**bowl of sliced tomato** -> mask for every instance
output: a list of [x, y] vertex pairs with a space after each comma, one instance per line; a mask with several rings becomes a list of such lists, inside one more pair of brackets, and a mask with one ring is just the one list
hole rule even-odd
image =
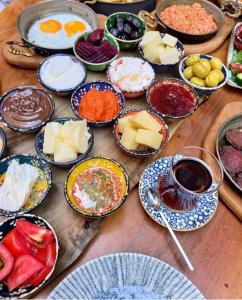
[[47, 221], [40, 217], [28, 214], [10, 218], [0, 224], [0, 298], [25, 298], [35, 292], [45, 284], [54, 271], [59, 249], [57, 237], [54, 230]]

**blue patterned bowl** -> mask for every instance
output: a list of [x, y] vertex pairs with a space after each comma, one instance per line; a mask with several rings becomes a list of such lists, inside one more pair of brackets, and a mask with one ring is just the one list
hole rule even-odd
[[[94, 144], [94, 135], [91, 129], [89, 127], [88, 129], [90, 136], [89, 141], [89, 145], [87, 150], [84, 154], [80, 154], [77, 158], [77, 159], [70, 162], [64, 163], [59, 163], [54, 161], [54, 159], [53, 155], [48, 155], [43, 152], [44, 136], [44, 131], [45, 127], [43, 127], [41, 131], [36, 135], [35, 143], [35, 147], [37, 154], [47, 162], [53, 165], [64, 168], [69, 168], [73, 166], [78, 163], [86, 157], [92, 149]], [[57, 122], [63, 125], [66, 121], [72, 120], [75, 121], [79, 121], [79, 119], [67, 117], [63, 118], [61, 118], [53, 120], [53, 122]]]
[[25, 154], [21, 155], [15, 155], [9, 156], [4, 159], [0, 161], [0, 185], [4, 182], [6, 172], [12, 160], [14, 159], [18, 160], [20, 164], [26, 163], [34, 166], [38, 168], [40, 172], [39, 176], [32, 190], [30, 195], [25, 204], [19, 211], [13, 212], [7, 211], [0, 209], [0, 215], [8, 217], [11, 216], [17, 216], [31, 211], [43, 203], [47, 196], [51, 187], [52, 183], [52, 173], [47, 163], [39, 157]]
[[14, 217], [7, 219], [0, 224], [0, 243], [8, 233], [15, 228], [17, 219], [23, 219], [28, 221], [34, 224], [50, 230], [53, 232], [55, 238], [56, 248], [56, 255], [55, 262], [52, 268], [52, 269], [46, 277], [44, 281], [38, 285], [39, 286], [34, 287], [30, 285], [26, 285], [25, 287], [21, 287], [16, 289], [11, 292], [9, 292], [7, 285], [5, 285], [2, 281], [0, 284], [0, 298], [26, 298], [37, 291], [43, 286], [46, 284], [46, 283], [50, 278], [55, 268], [56, 262], [58, 257], [59, 247], [57, 236], [52, 226], [44, 219], [38, 216], [33, 215], [29, 214], [25, 214], [21, 216]]
[[[178, 70], [179, 62], [184, 56], [184, 48], [182, 43], [178, 40], [176, 44], [176, 47], [177, 49], [180, 53], [179, 61], [177, 63], [173, 64], [166, 64], [168, 65], [154, 63], [148, 60], [144, 55], [143, 50], [139, 44], [138, 48], [139, 52], [144, 60], [150, 63], [155, 71], [156, 73], [163, 72]], [[162, 38], [165, 34], [163, 33], [160, 33], [160, 34]]]
[[121, 92], [117, 91], [112, 85], [111, 83], [104, 81], [94, 81], [92, 82], [86, 83], [77, 88], [72, 95], [71, 100], [71, 106], [74, 113], [78, 118], [82, 118], [79, 114], [79, 108], [82, 98], [89, 90], [94, 89], [98, 90], [99, 91], [111, 91], [115, 93], [119, 102], [120, 106], [120, 110], [118, 114], [113, 119], [105, 121], [106, 122], [99, 122], [87, 121], [90, 126], [97, 127], [102, 127], [111, 126], [114, 122], [119, 116], [122, 112], [124, 108], [126, 101]]
[[[192, 83], [187, 79], [185, 77], [183, 74], [185, 67], [185, 62], [188, 57], [189, 56], [187, 56], [180, 61], [179, 66], [179, 72], [180, 76], [184, 81], [195, 89], [198, 94], [198, 95], [202, 96], [206, 95], [208, 96], [222, 87], [226, 84], [228, 76], [227, 70], [224, 64], [223, 63], [222, 69], [223, 75], [224, 73], [224, 78], [222, 82], [220, 82], [218, 86], [214, 87], [200, 87]], [[213, 56], [202, 54], [197, 54], [202, 58], [210, 60], [214, 57]]]
[[7, 147], [7, 138], [5, 133], [3, 129], [1, 127], [0, 129], [0, 138], [2, 142], [2, 149], [0, 151], [0, 159], [5, 155]]

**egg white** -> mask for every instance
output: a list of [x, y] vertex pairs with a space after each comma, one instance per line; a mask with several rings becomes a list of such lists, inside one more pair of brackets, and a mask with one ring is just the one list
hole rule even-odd
[[[72, 14], [61, 13], [63, 14], [55, 14], [41, 19], [35, 22], [30, 28], [28, 34], [28, 40], [32, 43], [38, 46], [46, 48], [55, 49], [62, 49], [69, 48], [73, 47], [75, 41], [79, 35], [85, 32], [92, 30], [92, 27], [82, 18]], [[86, 26], [86, 30], [80, 33], [74, 34], [70, 37], [68, 37], [64, 29], [64, 24], [71, 21], [77, 21], [81, 22]], [[45, 33], [40, 30], [40, 24], [49, 20], [55, 20], [62, 24], [62, 29], [55, 33]]]

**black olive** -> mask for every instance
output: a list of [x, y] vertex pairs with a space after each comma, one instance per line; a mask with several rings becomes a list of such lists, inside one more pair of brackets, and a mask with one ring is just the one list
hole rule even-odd
[[126, 17], [126, 21], [132, 24], [134, 19], [135, 18], [131, 15], [129, 15]]
[[120, 16], [117, 16], [116, 21], [116, 23], [124, 23], [124, 18]]
[[127, 34], [125, 33], [123, 33], [120, 38], [123, 40], [128, 40], [129, 39]]
[[119, 32], [123, 32], [124, 26], [124, 19], [121, 17], [117, 17], [116, 20], [116, 25]]
[[134, 18], [132, 22], [133, 26], [136, 26], [134, 27], [139, 28], [141, 25], [141, 23], [139, 19], [135, 18]]
[[127, 23], [125, 24], [124, 25], [124, 30], [123, 28], [124, 33], [129, 34], [131, 34], [132, 30], [132, 27]]
[[140, 38], [140, 33], [136, 31], [133, 31], [131, 34], [131, 39], [136, 39]]
[[113, 36], [118, 37], [119, 36], [119, 32], [118, 29], [114, 28], [112, 28], [111, 27], [110, 32]]

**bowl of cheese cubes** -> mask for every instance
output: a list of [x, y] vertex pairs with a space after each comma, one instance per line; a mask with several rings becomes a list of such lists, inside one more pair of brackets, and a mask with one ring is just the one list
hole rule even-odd
[[113, 131], [114, 137], [116, 142], [124, 152], [132, 156], [145, 157], [151, 155], [157, 154], [161, 151], [168, 141], [169, 137], [169, 131], [168, 127], [161, 117], [157, 113], [146, 110], [129, 110], [121, 115], [114, 125]]
[[152, 66], [156, 72], [174, 71], [174, 67], [178, 68], [179, 63], [184, 56], [184, 49], [183, 45], [177, 38], [172, 36], [168, 34], [161, 33], [158, 31], [147, 31], [141, 41], [138, 48], [140, 53], [144, 60], [148, 61]]
[[87, 125], [86, 120], [82, 120], [75, 118], [64, 117], [66, 118], [59, 118], [47, 123], [45, 127], [37, 134], [35, 144], [36, 151], [40, 157], [41, 157], [47, 162], [53, 165], [61, 167], [71, 167], [85, 158], [91, 150], [94, 144], [94, 136], [92, 131]]

